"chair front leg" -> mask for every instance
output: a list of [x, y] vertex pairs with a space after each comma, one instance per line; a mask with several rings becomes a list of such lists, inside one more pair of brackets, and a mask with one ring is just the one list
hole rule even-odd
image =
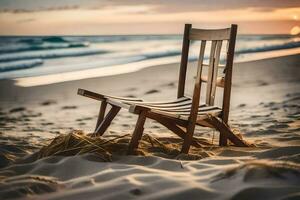
[[[225, 145], [225, 140], [227, 145], [227, 140], [231, 141], [235, 146], [241, 147], [245, 147], [249, 146], [248, 144], [235, 135], [228, 125], [229, 124], [227, 124], [223, 122], [219, 119], [215, 117], [212, 117], [207, 119], [207, 121], [215, 127], [220, 133], [220, 140], [219, 144], [222, 145], [224, 144]], [[223, 139], [224, 141], [222, 141]]]
[[107, 129], [111, 123], [112, 121], [120, 110], [122, 108], [114, 105], [112, 105], [112, 107], [105, 117], [102, 121], [97, 128], [94, 133], [95, 136], [102, 136]]
[[188, 154], [190, 147], [191, 144], [193, 139], [193, 134], [195, 129], [196, 123], [192, 121], [190, 121], [188, 125], [186, 134], [184, 140], [181, 151], [181, 153]]
[[[226, 134], [224, 134], [224, 131], [218, 131], [220, 132], [219, 141], [219, 146], [227, 146], [228, 144], [228, 138]], [[230, 131], [232, 130], [227, 130]]]
[[138, 118], [134, 131], [132, 135], [132, 137], [128, 147], [128, 151], [127, 154], [133, 154], [136, 149], [138, 148], [139, 142], [142, 137], [144, 129], [144, 125], [146, 118], [146, 111], [142, 111], [139, 115]]
[[95, 132], [103, 120], [104, 118], [107, 105], [107, 104], [106, 100], [105, 100], [101, 102], [101, 104], [98, 117], [96, 124], [95, 130]]

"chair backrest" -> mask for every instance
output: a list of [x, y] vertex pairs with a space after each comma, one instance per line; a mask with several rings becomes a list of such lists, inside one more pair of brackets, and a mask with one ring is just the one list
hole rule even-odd
[[[222, 120], [227, 123], [228, 119], [230, 102], [231, 85], [232, 77], [232, 70], [235, 46], [236, 37], [237, 31], [237, 25], [233, 24], [230, 28], [209, 30], [192, 28], [192, 24], [186, 24], [184, 31], [182, 51], [179, 79], [178, 91], [177, 96], [179, 98], [184, 96], [186, 76], [190, 43], [192, 41], [201, 41], [197, 72], [194, 89], [193, 96], [193, 101], [191, 113], [191, 118], [196, 118], [200, 99], [201, 90], [201, 86], [204, 82], [207, 84], [206, 89], [206, 96], [205, 100], [206, 104], [210, 106], [214, 105], [216, 89], [217, 86], [224, 88], [223, 95], [222, 116]], [[220, 61], [220, 57], [222, 45], [223, 41], [227, 42], [227, 52], [224, 71], [224, 76], [222, 79], [218, 78], [218, 70]], [[207, 41], [211, 41], [211, 45], [209, 59], [209, 64], [207, 65], [203, 64], [204, 57]], [[207, 77], [202, 77], [202, 70], [203, 66], [208, 66], [208, 70]]]

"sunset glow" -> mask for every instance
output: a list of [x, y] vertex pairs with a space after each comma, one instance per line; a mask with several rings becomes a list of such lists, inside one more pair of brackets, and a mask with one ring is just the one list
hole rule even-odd
[[[168, 6], [157, 1], [150, 3], [147, 1], [143, 1], [139, 4], [130, 3], [126, 4], [118, 1], [111, 1], [111, 4], [107, 4], [103, 1], [87, 1], [76, 6], [62, 0], [61, 6], [55, 4], [50, 1], [46, 1], [49, 5], [41, 7], [35, 4], [34, 1], [28, 1], [33, 3], [26, 5], [20, 4], [13, 5], [12, 3], [5, 9], [0, 9], [0, 22], [1, 26], [0, 35], [50, 35], [54, 34], [63, 35], [100, 34], [143, 34], [160, 33], [164, 34], [177, 33], [181, 30], [182, 24], [187, 22], [200, 25], [204, 27], [221, 27], [233, 23], [239, 23], [241, 33], [260, 34], [293, 33], [294, 34], [299, 23], [300, 7], [294, 7], [289, 5], [288, 0], [286, 5], [280, 5], [275, 8], [272, 4], [268, 5], [262, 4], [261, 7], [252, 5], [250, 1], [246, 4], [236, 2], [234, 7], [226, 7], [225, 1], [222, 6], [218, 4], [219, 8], [214, 8], [214, 4], [203, 5], [215, 9], [207, 9], [199, 4], [193, 6], [194, 1], [187, 1], [185, 5], [178, 1], [174, 1], [174, 4]], [[163, 28], [167, 25], [168, 29]], [[227, 1], [231, 3], [236, 1]]]
[[291, 29], [290, 34], [292, 35], [296, 35], [300, 34], [300, 27], [299, 26], [295, 26]]

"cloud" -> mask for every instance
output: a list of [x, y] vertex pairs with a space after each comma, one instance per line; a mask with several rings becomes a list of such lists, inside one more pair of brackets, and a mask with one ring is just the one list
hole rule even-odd
[[0, 12], [7, 12], [18, 13], [25, 12], [46, 11], [61, 10], [84, 9], [113, 9], [114, 7], [125, 6], [136, 6], [140, 5], [151, 6], [153, 7], [155, 12], [189, 12], [221, 10], [235, 9], [252, 8], [262, 12], [268, 12], [274, 10], [274, 9], [300, 7], [300, 0], [200, 0], [131, 0], [59, 0], [45, 0], [41, 1], [33, 0], [2, 0], [0, 3]]
[[78, 0], [59, 0], [61, 1], [55, 0], [42, 0], [38, 1], [34, 0], [1, 0], [0, 3], [0, 12], [20, 13], [27, 12], [45, 11], [62, 10], [71, 10], [78, 9], [84, 5], [83, 2], [92, 2], [93, 0], [80, 1]]
[[139, 4], [152, 5], [157, 6], [157, 11], [164, 12], [185, 12], [206, 11], [236, 9], [250, 8], [254, 8], [261, 11], [270, 11], [276, 9], [283, 8], [287, 8], [300, 7], [300, 0], [200, 0], [168, 0], [170, 1], [164, 0], [154, 0], [150, 1], [146, 0], [111, 0], [116, 5], [134, 5]]

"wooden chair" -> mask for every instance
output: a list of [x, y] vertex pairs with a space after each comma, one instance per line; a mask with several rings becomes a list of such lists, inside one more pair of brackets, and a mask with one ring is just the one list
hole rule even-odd
[[[173, 132], [180, 137], [184, 139], [181, 151], [183, 153], [188, 153], [191, 145], [201, 147], [193, 137], [194, 130], [196, 125], [204, 126], [214, 128], [220, 132], [219, 146], [227, 146], [228, 140], [237, 146], [243, 147], [248, 145], [233, 133], [228, 124], [232, 78], [232, 70], [237, 29], [237, 25], [233, 25], [229, 28], [224, 29], [212, 30], [197, 29], [193, 28], [191, 24], [186, 24], [184, 31], [181, 61], [180, 67], [177, 97], [174, 101], [156, 102], [143, 102], [143, 100], [135, 98], [126, 98], [110, 96], [96, 93], [82, 89], [78, 89], [78, 94], [98, 100], [102, 101], [95, 131], [95, 135], [103, 135], [113, 119], [122, 107], [130, 110], [130, 112], [139, 115], [128, 149], [128, 154], [133, 153], [137, 148], [143, 133], [145, 120], [148, 118], [155, 120]], [[184, 95], [190, 41], [200, 40], [201, 42], [196, 79], [194, 87], [193, 97], [191, 98]], [[218, 77], [218, 71], [222, 44], [223, 40], [228, 42], [226, 60], [224, 71], [224, 77]], [[216, 87], [224, 88], [222, 108], [215, 106], [215, 101]], [[203, 64], [205, 48], [207, 41], [211, 41], [211, 46], [208, 66]], [[199, 104], [202, 83], [206, 83], [206, 99], [205, 104]], [[206, 77], [202, 75], [202, 67], [208, 67], [208, 73]], [[105, 111], [108, 103], [111, 107], [110, 111], [105, 115]]]

